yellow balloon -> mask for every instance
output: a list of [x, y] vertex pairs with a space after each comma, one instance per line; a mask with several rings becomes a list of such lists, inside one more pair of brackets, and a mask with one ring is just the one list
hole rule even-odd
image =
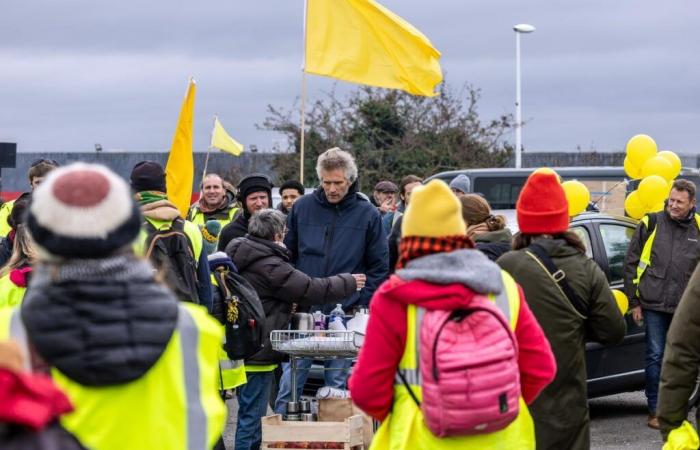
[[630, 162], [633, 166], [641, 168], [647, 160], [655, 155], [657, 151], [657, 146], [654, 140], [649, 136], [642, 134], [633, 136], [627, 143], [626, 148], [627, 157], [630, 159]]
[[612, 292], [618, 307], [623, 316], [628, 312], [629, 302], [627, 296], [621, 291], [617, 289], [611, 289]]
[[590, 201], [590, 193], [587, 187], [582, 183], [576, 180], [570, 180], [563, 183], [562, 184], [569, 206], [569, 216], [572, 217], [585, 211]]
[[661, 156], [656, 155], [646, 161], [641, 169], [642, 176], [643, 178], [651, 175], [658, 175], [667, 180], [669, 180], [675, 177], [674, 169], [669, 161]]
[[532, 173], [547, 174], [552, 174], [556, 175], [560, 183], [561, 183], [561, 178], [559, 174], [554, 170], [550, 168], [546, 167], [541, 167], [537, 169]]
[[635, 219], [641, 219], [644, 215], [646, 213], [646, 209], [639, 198], [639, 193], [636, 191], [634, 191], [629, 194], [625, 200], [624, 204], [625, 210], [628, 216]]
[[680, 173], [682, 169], [682, 163], [679, 157], [675, 153], [671, 151], [666, 150], [658, 153], [658, 157], [659, 156], [667, 160], [672, 165], [673, 169], [673, 175], [670, 179], [676, 178]]
[[632, 164], [630, 161], [629, 157], [625, 157], [624, 162], [624, 169], [626, 174], [632, 179], [639, 179], [643, 178], [640, 169]]
[[658, 175], [653, 175], [645, 177], [640, 183], [637, 190], [639, 194], [639, 199], [646, 208], [650, 208], [665, 200], [668, 195], [668, 182], [662, 177]]
[[646, 212], [647, 213], [655, 213], [664, 210], [665, 206], [665, 202], [663, 201], [662, 201], [647, 209]]

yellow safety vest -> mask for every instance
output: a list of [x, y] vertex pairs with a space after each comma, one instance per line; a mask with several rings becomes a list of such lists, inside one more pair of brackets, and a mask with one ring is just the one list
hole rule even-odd
[[[647, 239], [644, 245], [640, 256], [635, 279], [634, 277], [633, 284], [638, 287], [639, 283], [645, 271], [651, 264], [651, 256], [653, 244], [659, 224], [657, 224], [651, 234]], [[645, 227], [649, 228], [649, 216], [645, 215], [641, 220]], [[698, 228], [700, 229], [700, 215], [696, 213], [694, 216]], [[638, 296], [639, 292], [637, 288], [637, 294]]]
[[[190, 208], [187, 219], [197, 225], [203, 225], [206, 223], [205, 214], [201, 212], [197, 204], [193, 204]], [[232, 221], [240, 209], [236, 207], [231, 207], [228, 212], [227, 218], [213, 219], [218, 221], [221, 225], [222, 229]]]
[[0, 236], [5, 237], [9, 234], [11, 228], [7, 221], [12, 210], [14, 206], [14, 200], [3, 203], [0, 207]]
[[[370, 449], [409, 450], [478, 449], [527, 450], [535, 449], [535, 439], [534, 424], [524, 399], [520, 399], [520, 411], [518, 417], [504, 429], [490, 434], [443, 438], [435, 437], [426, 425], [421, 410], [415, 403], [404, 385], [397, 376], [394, 386], [394, 401], [392, 413], [383, 421], [372, 442]], [[399, 367], [417, 398], [422, 401], [421, 377], [419, 364], [420, 358], [420, 349], [419, 340], [421, 315], [415, 305], [409, 305], [407, 312], [407, 327], [406, 346]], [[497, 296], [488, 295], [508, 317], [511, 328], [515, 330], [519, 313], [520, 301], [517, 285], [510, 275], [502, 270], [503, 292]]]
[[[222, 345], [219, 350], [219, 357], [220, 377], [219, 384], [220, 390], [224, 390], [233, 389], [247, 382], [246, 369], [243, 360], [233, 360], [229, 359], [227, 354]], [[218, 282], [212, 273], [211, 278], [211, 282], [213, 286], [218, 286]], [[226, 337], [224, 333], [223, 344], [225, 345], [226, 341]], [[222, 330], [224, 330], [226, 326], [222, 326]]]
[[[197, 263], [199, 261], [203, 247], [203, 238], [199, 227], [193, 223], [185, 219], [184, 224], [184, 232], [192, 244], [195, 260]], [[142, 228], [136, 241], [134, 244], [134, 253], [138, 256], [145, 256], [146, 251], [145, 246], [145, 242], [148, 236], [147, 232]], [[167, 229], [171, 227], [172, 221], [158, 220], [146, 218], [157, 230]]]
[[20, 305], [26, 292], [26, 287], [17, 286], [10, 278], [9, 274], [6, 275], [0, 278], [0, 308], [11, 307], [16, 307]]
[[[139, 379], [120, 385], [96, 387], [82, 385], [72, 380], [55, 368], [51, 368], [51, 375], [55, 383], [69, 398], [76, 411], [61, 417], [61, 425], [78, 439], [82, 445], [92, 450], [150, 450], [154, 449], [171, 450], [211, 449], [220, 438], [225, 425], [227, 409], [218, 392], [217, 350], [222, 338], [221, 329], [202, 306], [179, 302], [178, 324], [164, 352], [154, 366]], [[14, 339], [24, 351], [25, 361], [29, 361], [28, 342], [25, 328], [21, 320], [20, 309], [0, 311], [0, 340]]]

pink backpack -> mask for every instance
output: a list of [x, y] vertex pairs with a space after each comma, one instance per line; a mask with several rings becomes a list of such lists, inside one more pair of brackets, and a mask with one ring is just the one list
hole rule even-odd
[[439, 437], [485, 434], [503, 429], [517, 417], [519, 412], [520, 384], [517, 341], [503, 312], [487, 296], [477, 295], [473, 299], [468, 308], [460, 310], [417, 310], [420, 321], [420, 339], [419, 360], [422, 391], [422, 406], [400, 372], [400, 376], [417, 405], [421, 407], [425, 422], [433, 434]]

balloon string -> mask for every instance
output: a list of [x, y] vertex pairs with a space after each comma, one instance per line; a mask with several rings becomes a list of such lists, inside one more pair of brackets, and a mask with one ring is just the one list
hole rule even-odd
[[629, 184], [629, 180], [625, 178], [621, 181], [613, 185], [608, 191], [604, 193], [594, 202], [593, 203], [594, 206], [597, 206], [598, 202], [599, 202], [612, 191], [616, 188], [621, 184], [624, 183], [625, 185]]

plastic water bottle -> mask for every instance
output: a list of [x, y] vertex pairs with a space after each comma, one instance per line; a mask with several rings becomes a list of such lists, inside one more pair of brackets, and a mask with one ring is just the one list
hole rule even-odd
[[325, 318], [324, 314], [320, 311], [316, 311], [313, 313], [314, 325], [314, 330], [324, 330], [326, 329], [325, 322]]
[[331, 330], [342, 331], [346, 330], [344, 322], [345, 314], [342, 308], [342, 304], [337, 304], [335, 308], [330, 312], [328, 329]]

